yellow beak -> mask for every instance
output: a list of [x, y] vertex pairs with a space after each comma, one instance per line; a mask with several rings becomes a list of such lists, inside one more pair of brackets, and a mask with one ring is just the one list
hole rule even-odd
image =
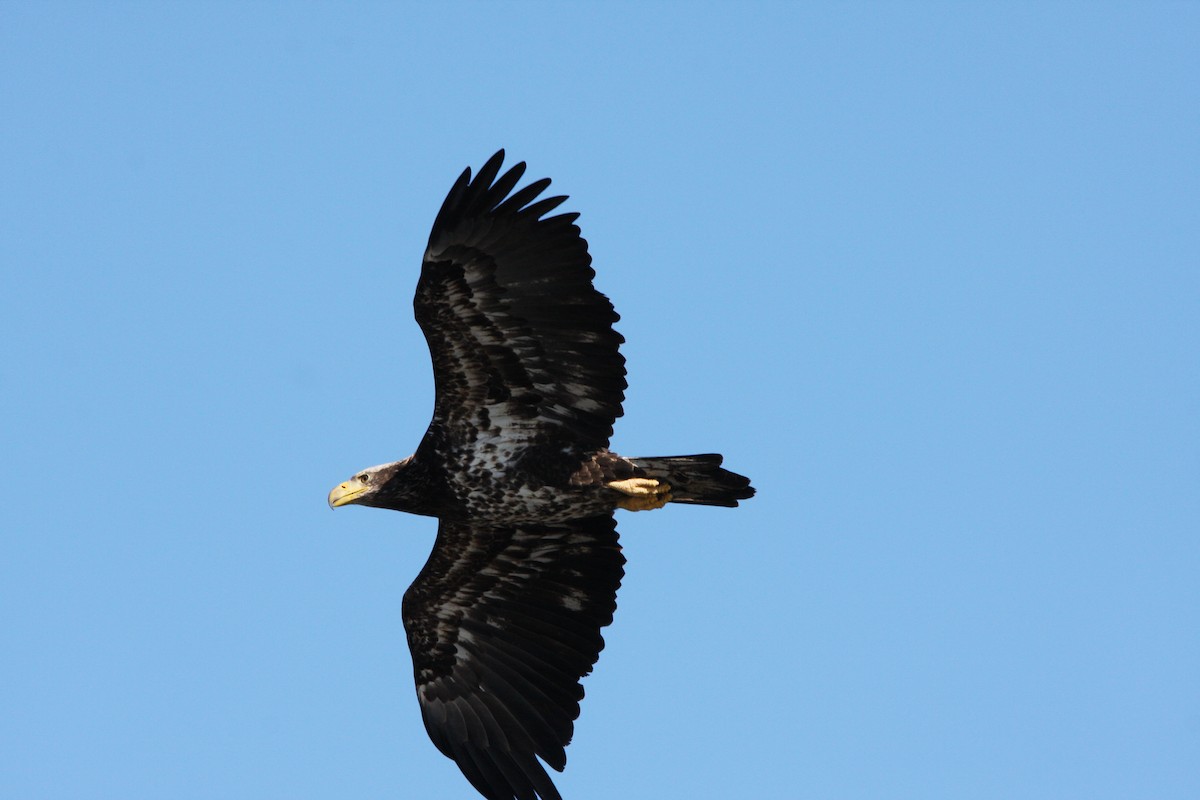
[[359, 497], [367, 491], [368, 486], [362, 482], [356, 479], [351, 479], [340, 484], [330, 491], [328, 498], [329, 507], [334, 508], [352, 503]]

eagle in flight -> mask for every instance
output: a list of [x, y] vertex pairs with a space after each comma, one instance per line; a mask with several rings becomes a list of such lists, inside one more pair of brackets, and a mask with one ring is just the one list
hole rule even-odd
[[733, 507], [755, 493], [747, 478], [723, 469], [720, 454], [627, 458], [608, 450], [613, 423], [622, 413], [626, 376], [613, 305], [594, 286], [590, 255], [573, 213], [550, 215], [567, 197], [540, 197], [551, 180], [537, 180], [514, 192], [526, 166], [522, 162], [501, 174], [504, 150], [491, 157], [473, 178], [468, 167], [455, 182], [435, 219], [417, 285], [413, 309], [432, 356], [435, 390], [433, 418], [413, 456], [362, 470], [329, 492], [330, 507], [357, 504], [439, 518], [437, 538], [428, 561], [404, 596], [402, 610], [423, 722], [432, 741], [488, 800], [562, 800], [540, 761], [562, 772], [584, 692], [579, 680], [590, 672], [604, 645], [600, 630], [612, 621], [624, 563], [615, 527], [614, 510], [650, 510], [677, 503]]

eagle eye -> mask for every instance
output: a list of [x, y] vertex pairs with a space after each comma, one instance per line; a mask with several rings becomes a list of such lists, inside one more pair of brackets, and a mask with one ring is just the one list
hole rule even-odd
[[356, 481], [357, 480], [363, 483], [367, 483], [369, 477], [367, 473], [362, 473], [356, 477]]

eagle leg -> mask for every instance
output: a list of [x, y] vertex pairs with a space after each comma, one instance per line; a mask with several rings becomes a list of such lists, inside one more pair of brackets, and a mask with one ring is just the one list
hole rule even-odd
[[672, 498], [670, 485], [659, 480], [638, 478], [608, 482], [605, 486], [625, 495], [617, 501], [617, 507], [632, 511], [653, 510], [664, 507]]

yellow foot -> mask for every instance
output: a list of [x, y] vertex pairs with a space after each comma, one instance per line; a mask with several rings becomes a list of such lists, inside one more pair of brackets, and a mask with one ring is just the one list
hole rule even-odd
[[672, 499], [671, 488], [667, 483], [653, 479], [632, 478], [608, 483], [607, 487], [626, 495], [617, 501], [617, 507], [632, 511], [651, 510], [662, 508]]

